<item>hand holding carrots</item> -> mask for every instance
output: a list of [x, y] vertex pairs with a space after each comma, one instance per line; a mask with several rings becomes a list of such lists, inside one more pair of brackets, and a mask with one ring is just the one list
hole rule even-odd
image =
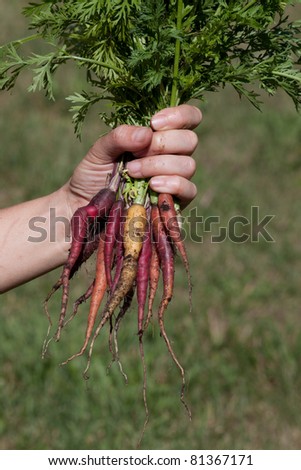
[[101, 138], [96, 142], [76, 169], [66, 188], [68, 192], [68, 200], [73, 212], [78, 207], [89, 201], [93, 195], [106, 185], [108, 173], [112, 172], [114, 162], [125, 152], [132, 152], [136, 158], [128, 164], [129, 175], [135, 178], [150, 178], [150, 187], [157, 192], [169, 193], [178, 197], [183, 207], [189, 204], [196, 195], [196, 187], [190, 180], [195, 171], [195, 162], [191, 156], [197, 145], [197, 135], [191, 130], [198, 126], [201, 120], [201, 112], [193, 106], [187, 105], [182, 105], [175, 108], [167, 108], [154, 115], [151, 121], [151, 128], [122, 125], [118, 127]]
[[[120, 322], [128, 309], [136, 290], [138, 306], [137, 332], [142, 360], [144, 356], [142, 339], [152, 316], [153, 302], [161, 272], [163, 291], [158, 313], [160, 331], [173, 360], [179, 369], [182, 377], [181, 398], [190, 416], [190, 412], [184, 400], [185, 377], [184, 371], [173, 350], [164, 327], [164, 313], [173, 295], [174, 275], [174, 256], [178, 252], [182, 259], [190, 282], [189, 265], [178, 225], [173, 196], [177, 197], [183, 208], [196, 196], [196, 187], [190, 180], [195, 171], [195, 162], [191, 156], [197, 145], [197, 137], [193, 130], [201, 122], [201, 114], [197, 107], [182, 105], [175, 108], [164, 109], [152, 117], [150, 127], [128, 126], [119, 126], [98, 140], [75, 170], [69, 182], [52, 194], [3, 211], [2, 238], [7, 239], [6, 232], [13, 224], [19, 227], [21, 235], [7, 245], [0, 261], [7, 275], [0, 288], [2, 292], [64, 264], [62, 273], [45, 300], [46, 312], [49, 299], [58, 289], [62, 289], [61, 306], [56, 333], [53, 338], [59, 340], [62, 328], [67, 324], [66, 317], [71, 279], [84, 262], [97, 250], [95, 278], [85, 293], [75, 302], [73, 312], [70, 318], [74, 318], [79, 305], [91, 297], [87, 325], [83, 344], [80, 350], [64, 362], [83, 354], [90, 342], [86, 374], [88, 370], [94, 343], [104, 325], [110, 321], [112, 331], [114, 319], [115, 354], [118, 359], [117, 332]], [[38, 216], [50, 222], [50, 208], [55, 208], [57, 218], [70, 220], [71, 243], [66, 242], [66, 234], [58, 230], [54, 244], [49, 243], [48, 237], [37, 243], [28, 243], [32, 236], [29, 221]], [[18, 276], [12, 268], [11, 252], [18, 260]], [[146, 410], [146, 370], [143, 362], [144, 380], [143, 393]], [[146, 192], [150, 186], [157, 198], [152, 201], [152, 192]], [[46, 341], [45, 353], [50, 341]], [[128, 180], [132, 186], [127, 190]], [[143, 315], [147, 307], [147, 318]], [[4, 253], [11, 253], [9, 258]]]
[[[94, 342], [107, 321], [114, 328], [115, 356], [117, 356], [116, 335], [121, 319], [129, 308], [133, 294], [137, 291], [138, 313], [137, 330], [144, 374], [143, 394], [147, 418], [148, 412], [146, 401], [146, 372], [144, 360], [143, 337], [152, 315], [152, 308], [161, 270], [163, 282], [163, 291], [158, 313], [160, 332], [165, 341], [171, 356], [181, 373], [182, 378], [181, 399], [190, 417], [190, 411], [184, 400], [185, 378], [184, 371], [173, 350], [164, 326], [164, 314], [173, 296], [174, 276], [174, 256], [179, 252], [188, 276], [189, 296], [191, 300], [191, 283], [188, 259], [178, 220], [179, 208], [173, 199], [175, 195], [184, 207], [196, 196], [196, 187], [189, 181], [195, 170], [195, 164], [191, 156], [197, 144], [197, 138], [192, 130], [201, 120], [201, 111], [191, 106], [183, 105], [178, 107], [165, 109], [153, 116], [150, 127], [143, 127], [123, 125], [118, 127], [97, 141], [77, 168], [66, 188], [69, 193], [69, 204], [75, 208], [71, 220], [71, 247], [61, 275], [45, 300], [45, 308], [51, 324], [48, 308], [48, 301], [55, 291], [62, 287], [61, 309], [55, 339], [59, 341], [62, 329], [70, 320], [65, 321], [69, 294], [70, 282], [74, 274], [96, 249], [97, 255], [95, 277], [91, 286], [75, 303], [71, 319], [75, 316], [79, 304], [91, 296], [90, 306], [84, 342], [80, 350], [67, 359], [64, 364], [84, 353], [91, 338], [87, 367], [84, 373], [85, 377], [89, 368]], [[146, 304], [149, 311], [145, 319]], [[46, 341], [45, 353], [50, 341]], [[98, 325], [93, 333], [96, 321]]]
[[[195, 170], [195, 163], [191, 156], [197, 144], [197, 136], [192, 130], [201, 122], [201, 113], [197, 108], [187, 105], [182, 105], [175, 108], [170, 108], [160, 111], [152, 119], [150, 128], [130, 126], [121, 126], [110, 132], [96, 142], [75, 170], [72, 177], [63, 187], [51, 194], [1, 210], [1, 225], [0, 240], [2, 245], [0, 263], [3, 273], [0, 284], [0, 294], [45, 273], [65, 263], [70, 246], [66, 239], [66, 233], [63, 224], [57, 224], [55, 235], [55, 243], [51, 242], [48, 235], [37, 243], [29, 241], [41, 234], [32, 231], [29, 221], [40, 216], [45, 222], [45, 227], [50, 226], [50, 208], [55, 208], [57, 217], [64, 219], [71, 219], [72, 214], [79, 208], [85, 205], [99, 190], [107, 185], [108, 174], [113, 171], [113, 163], [124, 151], [132, 151], [136, 159], [127, 165], [130, 176], [150, 178], [150, 186], [158, 192], [164, 192], [176, 195], [184, 208], [196, 196], [196, 187], [190, 180]], [[15, 226], [15, 237], [9, 236], [12, 226]], [[14, 269], [18, 262], [18, 271]]]

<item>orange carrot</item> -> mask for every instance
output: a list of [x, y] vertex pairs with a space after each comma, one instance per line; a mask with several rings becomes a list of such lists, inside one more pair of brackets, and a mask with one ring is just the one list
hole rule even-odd
[[142, 249], [139, 257], [138, 264], [136, 283], [137, 289], [138, 313], [138, 334], [140, 337], [143, 333], [143, 327], [145, 308], [147, 297], [148, 287], [149, 283], [150, 269], [150, 265], [152, 253], [152, 246], [150, 234], [150, 225], [147, 220], [144, 239]]
[[84, 343], [80, 351], [72, 356], [63, 363], [64, 364], [68, 363], [71, 360], [83, 354], [88, 344], [90, 338], [92, 334], [93, 329], [96, 319], [98, 311], [106, 291], [107, 287], [107, 282], [105, 273], [104, 256], [105, 235], [103, 232], [100, 237], [96, 263], [96, 271], [89, 311], [86, 331]]
[[136, 279], [139, 255], [142, 249], [143, 241], [147, 219], [146, 216], [146, 211], [143, 205], [133, 203], [128, 209], [124, 225], [123, 245], [124, 249], [123, 264], [118, 282], [108, 301], [101, 319], [91, 342], [87, 367], [84, 372], [85, 377], [89, 367], [94, 343], [102, 328], [113, 314], [115, 310], [132, 288]]
[[143, 327], [144, 332], [146, 330], [152, 317], [153, 311], [152, 313], [154, 301], [158, 286], [160, 275], [160, 263], [156, 245], [153, 241], [152, 243], [152, 250], [150, 263], [149, 274], [149, 283], [148, 306], [148, 311], [146, 320]]

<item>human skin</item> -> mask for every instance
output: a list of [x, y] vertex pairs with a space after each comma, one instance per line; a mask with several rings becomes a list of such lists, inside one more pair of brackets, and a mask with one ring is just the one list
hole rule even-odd
[[[196, 197], [197, 189], [190, 180], [197, 168], [192, 155], [198, 143], [197, 135], [193, 131], [201, 121], [201, 112], [193, 106], [183, 105], [174, 108], [167, 108], [154, 115], [150, 127], [142, 127], [121, 125], [97, 140], [74, 171], [70, 179], [58, 190], [48, 195], [0, 210], [0, 294], [44, 274], [62, 265], [66, 261], [70, 245], [69, 221], [77, 208], [87, 204], [92, 197], [107, 183], [108, 174], [112, 172], [114, 163], [124, 152], [131, 151], [136, 158], [127, 165], [130, 176], [137, 178], [150, 178], [149, 185], [154, 191], [169, 193], [177, 197], [184, 208]], [[43, 226], [53, 233], [51, 238], [48, 236], [38, 242], [34, 240], [31, 223], [34, 219], [43, 221]]]

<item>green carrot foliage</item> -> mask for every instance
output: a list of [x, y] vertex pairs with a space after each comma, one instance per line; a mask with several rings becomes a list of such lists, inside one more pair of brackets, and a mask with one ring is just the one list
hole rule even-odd
[[[204, 99], [205, 92], [218, 90], [228, 84], [232, 85], [240, 96], [245, 96], [255, 107], [260, 108], [260, 88], [272, 96], [278, 89], [282, 89], [291, 97], [297, 109], [301, 104], [300, 39], [301, 21], [291, 21], [288, 15], [288, 8], [299, 2], [272, 0], [150, 0], [146, 2], [141, 0], [45, 0], [38, 3], [32, 2], [23, 10], [34, 32], [31, 36], [3, 45], [0, 50], [0, 89], [12, 89], [22, 69], [31, 69], [33, 78], [29, 91], [44, 90], [50, 99], [54, 99], [54, 78], [56, 70], [68, 61], [73, 61], [86, 71], [87, 87], [85, 91], [71, 90], [70, 100], [76, 132], [80, 133], [82, 124], [89, 109], [103, 99], [110, 100], [113, 106], [100, 116], [108, 125], [115, 126], [120, 123], [147, 124], [151, 115], [161, 108], [186, 102], [192, 99]], [[22, 47], [27, 41], [42, 40], [49, 45], [48, 52], [43, 55], [34, 53], [25, 56]]]

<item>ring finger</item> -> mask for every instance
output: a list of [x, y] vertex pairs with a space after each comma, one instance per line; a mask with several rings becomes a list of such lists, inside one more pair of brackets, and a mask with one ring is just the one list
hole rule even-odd
[[177, 174], [186, 179], [190, 179], [194, 175], [196, 168], [195, 160], [191, 156], [175, 155], [163, 155], [159, 156], [151, 156], [133, 160], [126, 165], [130, 176], [136, 178], [149, 178], [154, 176], [167, 175], [173, 175]]

